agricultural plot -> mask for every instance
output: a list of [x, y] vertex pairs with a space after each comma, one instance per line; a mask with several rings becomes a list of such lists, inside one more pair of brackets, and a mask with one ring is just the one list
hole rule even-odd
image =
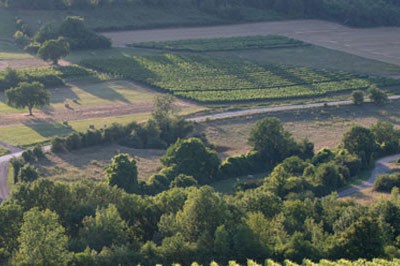
[[107, 60], [83, 60], [82, 65], [98, 71], [111, 74], [138, 81], [180, 97], [204, 103], [222, 103], [251, 101], [292, 99], [324, 96], [328, 94], [363, 89], [377, 85], [365, 76], [339, 71], [317, 70], [304, 67], [292, 67], [277, 65], [264, 65], [250, 62], [195, 55], [162, 54], [164, 55], [147, 56]]
[[278, 35], [271, 35], [267, 36], [257, 36], [239, 37], [225, 38], [203, 39], [194, 39], [173, 41], [155, 42], [147, 42], [128, 45], [132, 47], [147, 48], [177, 51], [205, 52], [214, 51], [227, 51], [236, 50], [259, 49], [291, 48], [296, 47], [308, 46], [310, 45], [301, 41]]

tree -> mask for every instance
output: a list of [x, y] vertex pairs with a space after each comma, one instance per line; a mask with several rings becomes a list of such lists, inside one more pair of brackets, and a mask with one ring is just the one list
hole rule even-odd
[[17, 180], [21, 182], [31, 182], [37, 179], [39, 175], [38, 172], [38, 170], [28, 163], [24, 165], [19, 169]]
[[265, 119], [258, 121], [253, 129], [251, 130], [249, 140], [249, 144], [253, 145], [254, 149], [269, 158], [269, 163], [274, 164], [280, 161], [288, 156], [296, 144], [292, 138], [290, 133], [284, 129], [282, 123], [278, 119], [274, 118], [265, 118]]
[[400, 131], [396, 129], [395, 130], [394, 124], [384, 121], [379, 121], [379, 122], [371, 127], [371, 130], [375, 137], [376, 142], [379, 146], [380, 150], [383, 154], [384, 155], [393, 154], [398, 152], [400, 148]]
[[59, 223], [57, 214], [49, 210], [40, 211], [38, 208], [34, 208], [24, 213], [23, 222], [18, 240], [19, 244], [19, 249], [16, 254], [14, 260], [14, 265], [68, 265], [72, 257], [70, 252], [67, 249], [68, 238], [65, 234], [65, 230]]
[[352, 100], [355, 105], [359, 105], [363, 104], [364, 100], [364, 93], [362, 91], [358, 90], [354, 91], [353, 90], [352, 96]]
[[209, 182], [216, 177], [217, 172], [220, 161], [216, 152], [206, 147], [200, 139], [196, 138], [190, 138], [188, 139], [180, 139], [174, 144], [170, 146], [163, 157], [161, 158], [161, 162], [168, 167], [172, 167], [173, 172], [177, 174], [183, 174], [194, 177], [201, 185]]
[[58, 60], [67, 55], [70, 51], [69, 43], [64, 38], [60, 37], [56, 40], [49, 40], [44, 42], [39, 49], [38, 52], [39, 57], [46, 61], [52, 61], [53, 64], [56, 65], [58, 64]]
[[388, 98], [385, 92], [375, 87], [371, 87], [368, 91], [369, 93], [369, 97], [371, 101], [378, 105], [381, 105], [387, 102]]
[[18, 85], [18, 87], [6, 90], [7, 104], [18, 109], [22, 109], [27, 107], [29, 111], [29, 115], [32, 116], [32, 111], [33, 107], [41, 108], [42, 107], [49, 104], [50, 100], [50, 93], [44, 89], [43, 83], [35, 82], [29, 83], [23, 82]]
[[106, 166], [105, 170], [106, 176], [106, 182], [111, 186], [116, 186], [123, 189], [127, 192], [130, 193], [137, 191], [138, 185], [138, 179], [137, 181], [138, 176], [137, 165], [136, 160], [130, 159], [128, 154], [119, 154], [114, 156], [110, 165]]
[[127, 231], [128, 233], [128, 228], [125, 221], [121, 217], [115, 205], [110, 204], [107, 208], [103, 209], [97, 209], [95, 216], [96, 217], [88, 216], [83, 219], [83, 226], [79, 233], [80, 237], [84, 244], [89, 246], [89, 247], [99, 251], [104, 247], [110, 247], [114, 244], [115, 245], [121, 245], [126, 244], [128, 238]]
[[352, 260], [361, 258], [370, 259], [376, 258], [384, 255], [382, 233], [377, 222], [370, 217], [362, 217], [354, 223], [349, 227], [340, 235], [339, 240], [340, 247], [342, 256]]
[[368, 165], [371, 163], [375, 150], [376, 152], [376, 147], [375, 138], [371, 130], [360, 126], [354, 126], [345, 134], [342, 140], [343, 147], [352, 153], [357, 155], [362, 161], [364, 165]]

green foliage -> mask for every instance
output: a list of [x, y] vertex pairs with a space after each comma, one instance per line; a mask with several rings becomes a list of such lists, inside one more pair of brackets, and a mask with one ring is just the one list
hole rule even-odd
[[0, 263], [4, 263], [11, 257], [13, 253], [18, 247], [18, 242], [16, 237], [19, 233], [22, 222], [23, 212], [22, 208], [19, 206], [14, 204], [10, 204], [6, 205], [0, 205], [0, 228], [2, 228], [2, 232], [0, 235]]
[[29, 111], [29, 115], [32, 115], [32, 111], [33, 107], [41, 108], [42, 107], [49, 104], [50, 100], [50, 93], [44, 89], [43, 83], [35, 82], [31, 83], [23, 82], [18, 85], [18, 87], [6, 90], [7, 104], [13, 107], [17, 108], [22, 109], [27, 107]]
[[353, 90], [352, 96], [352, 100], [355, 105], [360, 105], [364, 103], [364, 93], [362, 91], [358, 90], [354, 91]]
[[171, 188], [175, 187], [179, 187], [183, 188], [187, 187], [196, 186], [198, 185], [198, 182], [193, 177], [185, 175], [180, 174], [171, 182], [170, 186]]
[[[158, 55], [118, 59], [101, 59], [83, 60], [82, 64], [92, 69], [121, 76], [125, 78], [135, 80], [174, 94], [174, 95], [201, 102], [218, 103], [241, 101], [277, 100], [321, 96], [335, 92], [352, 91], [358, 89], [366, 89], [374, 84], [361, 76], [341, 71], [315, 70], [304, 67], [293, 67], [274, 65], [261, 65], [257, 63], [217, 58], [208, 56], [192, 55], [162, 54]], [[208, 80], [213, 80], [212, 85]]]
[[61, 37], [56, 40], [48, 40], [43, 43], [40, 47], [38, 51], [38, 54], [43, 60], [48, 61], [52, 61], [53, 64], [56, 65], [58, 64], [58, 60], [68, 55], [68, 54], [70, 50], [69, 44], [66, 40], [66, 39]]
[[295, 143], [290, 133], [284, 129], [282, 123], [278, 119], [274, 118], [265, 118], [265, 119], [258, 121], [253, 129], [251, 130], [249, 140], [249, 144], [253, 146], [255, 150], [261, 153], [264, 157], [268, 158], [270, 165], [274, 165], [275, 163], [280, 161], [289, 156], [295, 145]]
[[116, 186], [123, 189], [129, 193], [137, 192], [138, 188], [138, 182], [137, 178], [138, 176], [137, 165], [136, 160], [130, 159], [128, 154], [118, 154], [112, 158], [112, 163], [105, 168], [106, 178], [106, 182], [111, 186]]
[[57, 214], [49, 210], [40, 211], [38, 208], [34, 208], [24, 213], [23, 222], [21, 228], [21, 232], [18, 238], [18, 241], [20, 245], [13, 261], [13, 265], [67, 265], [71, 259], [71, 254], [67, 249], [68, 238], [65, 234], [65, 230], [59, 222], [59, 218]]
[[374, 188], [376, 191], [385, 192], [391, 192], [391, 190], [395, 187], [399, 187], [400, 189], [400, 175], [398, 174], [393, 174], [387, 175], [389, 174], [384, 174], [378, 176], [374, 183]]
[[372, 87], [368, 89], [369, 95], [370, 100], [376, 104], [379, 105], [385, 104], [388, 100], [388, 98], [385, 92], [375, 87]]
[[174, 172], [178, 174], [183, 174], [193, 176], [199, 184], [206, 184], [216, 178], [219, 164], [219, 160], [216, 152], [206, 147], [200, 139], [194, 138], [190, 138], [188, 139], [180, 139], [174, 144], [170, 146], [161, 160], [164, 166], [168, 167], [172, 167]]
[[85, 217], [82, 222], [83, 226], [79, 232], [79, 236], [84, 246], [89, 246], [89, 247], [98, 251], [102, 250], [105, 247], [110, 247], [113, 245], [122, 245], [127, 243], [128, 237], [128, 229], [127, 225], [120, 215], [117, 209], [114, 205], [110, 204], [107, 208], [103, 209], [97, 209], [94, 217], [90, 216]]
[[360, 126], [354, 126], [344, 135], [342, 141], [343, 147], [352, 153], [356, 154], [362, 161], [364, 165], [370, 165], [373, 159], [376, 148], [375, 138], [371, 130]]
[[397, 153], [400, 149], [400, 141], [399, 143], [400, 135], [400, 131], [394, 127], [393, 123], [383, 121], [379, 121], [379, 122], [371, 127], [371, 130], [374, 135], [378, 148], [379, 155], [382, 156]]
[[195, 52], [218, 51], [243, 50], [246, 49], [265, 49], [286, 48], [306, 46], [309, 45], [301, 41], [282, 36], [274, 35], [270, 35], [268, 36], [256, 36], [236, 37], [212, 39], [194, 39], [174, 41], [153, 42], [140, 43], [129, 45], [133, 47], [138, 47], [158, 49], [177, 51], [190, 51]]
[[28, 163], [27, 163], [20, 168], [18, 173], [17, 180], [23, 182], [31, 182], [37, 179], [39, 176], [38, 170], [34, 167]]

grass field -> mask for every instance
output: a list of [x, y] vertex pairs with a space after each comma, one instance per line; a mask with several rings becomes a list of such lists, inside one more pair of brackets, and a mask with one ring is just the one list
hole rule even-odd
[[149, 117], [149, 113], [138, 113], [140, 114], [100, 118], [87, 120], [70, 121], [68, 126], [64, 125], [61, 123], [45, 123], [25, 124], [0, 127], [0, 140], [15, 146], [31, 146], [37, 143], [46, 143], [53, 137], [67, 135], [75, 131], [79, 131], [84, 132], [89, 129], [89, 125], [93, 125], [97, 128], [99, 128], [116, 123], [126, 124], [133, 121], [141, 122], [145, 120]]
[[224, 150], [225, 156], [236, 155], [243, 154], [251, 149], [247, 142], [250, 131], [254, 126], [257, 121], [265, 117], [276, 117], [282, 120], [285, 128], [291, 132], [296, 139], [300, 139], [307, 138], [315, 144], [315, 152], [325, 147], [337, 147], [344, 133], [354, 125], [358, 124], [365, 126], [369, 126], [379, 121], [389, 121], [399, 125], [400, 121], [400, 102], [396, 101], [384, 106], [378, 106], [371, 104], [366, 104], [362, 106], [352, 106], [330, 107], [295, 111], [279, 112], [269, 114], [216, 121], [211, 121], [200, 124], [199, 131], [205, 132], [208, 140], [216, 145], [218, 149]]
[[46, 153], [46, 158], [35, 164], [38, 168], [42, 177], [49, 178], [54, 180], [69, 181], [76, 181], [80, 179], [89, 178], [97, 181], [104, 179], [104, 167], [111, 162], [112, 157], [119, 153], [127, 153], [134, 157], [137, 161], [139, 175], [139, 179], [146, 180], [152, 175], [158, 172], [162, 167], [159, 160], [165, 151], [161, 150], [142, 150], [132, 149], [116, 145], [108, 145], [106, 146], [99, 146], [62, 154]]
[[[125, 81], [91, 82], [79, 81], [69, 83], [69, 86], [48, 90], [51, 94], [51, 105], [43, 110], [46, 112], [66, 111], [66, 108], [64, 104], [66, 101], [71, 107], [73, 109], [77, 111], [81, 108], [99, 107], [102, 106], [120, 104], [134, 104], [138, 103], [151, 105], [154, 98], [158, 94], [148, 90], [139, 87], [129, 82]], [[15, 109], [5, 104], [5, 98], [4, 93], [0, 93], [0, 115], [8, 113], [26, 113], [27, 110]], [[77, 103], [73, 102], [73, 99], [77, 99]]]

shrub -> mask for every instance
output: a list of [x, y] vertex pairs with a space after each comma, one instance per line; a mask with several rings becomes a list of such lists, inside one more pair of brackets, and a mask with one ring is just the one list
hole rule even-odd
[[198, 184], [198, 182], [191, 176], [180, 174], [171, 182], [170, 187], [172, 188], [177, 187], [186, 188], [184, 187], [197, 186]]
[[369, 97], [371, 101], [378, 105], [381, 105], [387, 102], [388, 98], [385, 92], [375, 87], [371, 87], [368, 91], [369, 93]]
[[359, 105], [363, 104], [364, 100], [364, 93], [362, 91], [358, 90], [354, 91], [353, 90], [352, 96], [352, 100], [355, 105]]
[[58, 137], [56, 137], [51, 140], [51, 151], [55, 153], [59, 152], [63, 152], [66, 151], [65, 140], [65, 139]]
[[393, 174], [387, 175], [389, 174], [386, 174], [378, 176], [374, 184], [374, 188], [376, 191], [385, 192], [389, 192], [395, 187], [399, 187], [400, 189], [400, 175], [398, 174]]
[[28, 164], [23, 165], [20, 169], [18, 175], [18, 181], [25, 182], [31, 182], [37, 179], [39, 175], [38, 172], [38, 170], [28, 163]]

